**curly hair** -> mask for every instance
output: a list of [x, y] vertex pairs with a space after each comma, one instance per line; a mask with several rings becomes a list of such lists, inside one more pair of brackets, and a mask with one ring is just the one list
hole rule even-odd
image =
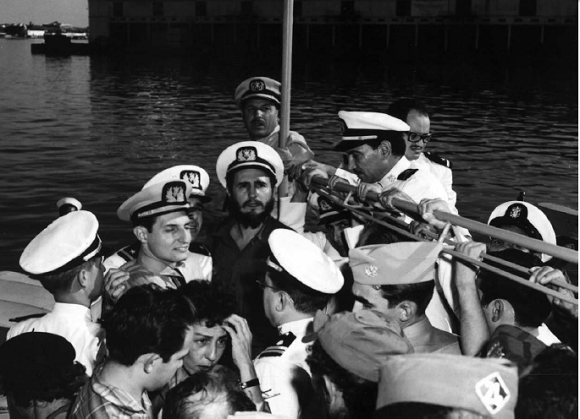
[[313, 384], [315, 388], [320, 389], [326, 393], [324, 381], [322, 377], [326, 376], [341, 392], [348, 414], [343, 417], [348, 418], [371, 418], [375, 409], [378, 390], [378, 384], [362, 378], [348, 371], [335, 362], [325, 351], [319, 341], [315, 341], [306, 360], [311, 369]]
[[132, 366], [139, 356], [149, 353], [157, 353], [166, 362], [178, 351], [182, 348], [187, 330], [191, 326], [196, 322], [195, 307], [178, 290], [163, 290], [150, 284], [132, 288], [125, 293], [102, 321], [103, 327], [106, 332], [106, 343], [110, 358], [124, 365]]
[[195, 307], [197, 320], [198, 323], [204, 323], [206, 327], [210, 328], [217, 326], [222, 325], [225, 319], [236, 312], [236, 301], [234, 296], [223, 287], [216, 283], [210, 282], [206, 280], [192, 281], [181, 288], [183, 295], [189, 299]]
[[[255, 411], [256, 407], [239, 386], [237, 374], [225, 367], [217, 365], [208, 371], [200, 371], [190, 376], [168, 392], [163, 412], [163, 419], [197, 418], [201, 417], [204, 409], [213, 404], [221, 404], [225, 406], [230, 414], [240, 411]], [[202, 397], [195, 397], [198, 393]]]

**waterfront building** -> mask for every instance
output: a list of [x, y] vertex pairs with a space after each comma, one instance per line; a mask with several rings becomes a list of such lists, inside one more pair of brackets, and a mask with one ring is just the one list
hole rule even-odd
[[[568, 41], [567, 47], [575, 47], [577, 43], [577, 26], [578, 4], [575, 0], [294, 0], [295, 44], [303, 50], [338, 48], [343, 49], [392, 51], [422, 49], [436, 52], [493, 50], [503, 52], [521, 51], [534, 53], [543, 49], [549, 50]], [[272, 48], [281, 43], [282, 0], [89, 0], [90, 41], [100, 45], [109, 45], [132, 50], [170, 49], [187, 51], [193, 49], [209, 50], [238, 44], [241, 48]]]

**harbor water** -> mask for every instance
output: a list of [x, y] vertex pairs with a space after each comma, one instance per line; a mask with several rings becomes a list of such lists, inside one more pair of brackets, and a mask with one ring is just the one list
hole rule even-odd
[[[30, 43], [40, 41], [0, 39], [0, 270], [19, 270], [18, 257], [28, 242], [57, 216], [56, 200], [73, 195], [101, 220], [101, 238], [113, 249], [132, 241], [131, 226], [116, 219], [116, 208], [159, 170], [178, 164], [198, 164], [208, 171], [212, 180], [209, 191], [214, 200], [207, 206], [205, 225], [210, 226], [221, 217], [224, 192], [215, 175], [215, 161], [222, 150], [230, 144], [247, 139], [233, 96], [236, 85], [246, 77], [261, 75], [279, 78], [281, 62], [279, 56], [250, 61], [232, 53], [232, 60], [189, 57], [113, 57], [90, 56], [52, 57], [30, 54]], [[338, 165], [341, 155], [331, 150], [341, 134], [337, 116], [339, 109], [382, 111], [396, 98], [413, 96], [425, 100], [431, 112], [433, 140], [427, 148], [451, 160], [460, 214], [484, 223], [494, 206], [517, 197], [522, 190], [530, 203], [551, 202], [578, 209], [578, 109], [577, 60], [547, 62], [506, 60], [434, 62], [419, 61], [363, 63], [346, 59], [295, 62], [293, 72], [291, 128], [304, 135], [320, 161]]]

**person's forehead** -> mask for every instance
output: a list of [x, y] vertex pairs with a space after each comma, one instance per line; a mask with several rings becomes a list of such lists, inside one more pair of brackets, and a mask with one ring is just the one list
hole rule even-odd
[[244, 110], [245, 109], [249, 107], [253, 107], [272, 106], [276, 106], [273, 102], [266, 99], [260, 98], [253, 98], [246, 100], [243, 105]]
[[242, 169], [238, 171], [234, 174], [234, 182], [237, 183], [245, 181], [266, 180], [270, 180], [266, 172], [262, 170], [255, 168], [249, 168], [247, 169]]
[[195, 324], [193, 329], [196, 336], [202, 335], [212, 337], [221, 337], [226, 335], [227, 333], [221, 326], [217, 325], [210, 328], [206, 327], [206, 323], [204, 319], [202, 322]]
[[364, 144], [349, 150], [347, 152], [348, 155], [354, 154], [358, 154], [367, 155], [371, 153], [375, 150], [367, 144]]
[[164, 227], [170, 225], [184, 225], [190, 222], [190, 218], [185, 211], [180, 211], [162, 215], [157, 218], [155, 225], [160, 227]]

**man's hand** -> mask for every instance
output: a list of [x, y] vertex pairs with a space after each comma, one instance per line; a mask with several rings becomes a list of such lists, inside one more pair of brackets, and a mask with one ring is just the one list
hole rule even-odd
[[[475, 278], [478, 270], [477, 266], [465, 261], [454, 258], [456, 263], [454, 276], [457, 288], [460, 289], [466, 286], [470, 287], [475, 285]], [[473, 259], [478, 260], [482, 260], [482, 254], [486, 252], [486, 246], [485, 244], [473, 241], [467, 241], [458, 244], [455, 248], [456, 251]]]
[[[577, 298], [573, 293], [573, 292], [565, 288], [552, 284], [552, 281], [557, 280], [564, 282], [570, 283], [569, 279], [565, 276], [563, 272], [557, 269], [547, 266], [542, 267], [534, 267], [529, 270], [533, 273], [532, 274], [529, 280], [534, 283], [538, 283], [547, 286], [573, 298]], [[578, 306], [561, 300], [555, 297], [549, 296], [547, 297], [553, 305], [564, 311], [577, 320], [578, 318]]]
[[121, 269], [111, 268], [107, 273], [104, 280], [105, 284], [105, 292], [108, 298], [112, 303], [116, 303], [117, 301], [126, 290], [126, 282], [130, 279], [130, 274], [125, 270]]
[[394, 207], [392, 202], [394, 198], [410, 202], [416, 205], [416, 202], [408, 195], [399, 189], [395, 188], [391, 188], [381, 193], [380, 192], [379, 201], [384, 208], [393, 211], [401, 212], [396, 208]]
[[423, 219], [428, 223], [441, 231], [445, 226], [446, 222], [437, 219], [433, 212], [437, 210], [450, 213], [451, 212], [447, 202], [441, 199], [438, 198], [434, 199], [425, 199], [420, 202], [418, 206], [418, 210]]

